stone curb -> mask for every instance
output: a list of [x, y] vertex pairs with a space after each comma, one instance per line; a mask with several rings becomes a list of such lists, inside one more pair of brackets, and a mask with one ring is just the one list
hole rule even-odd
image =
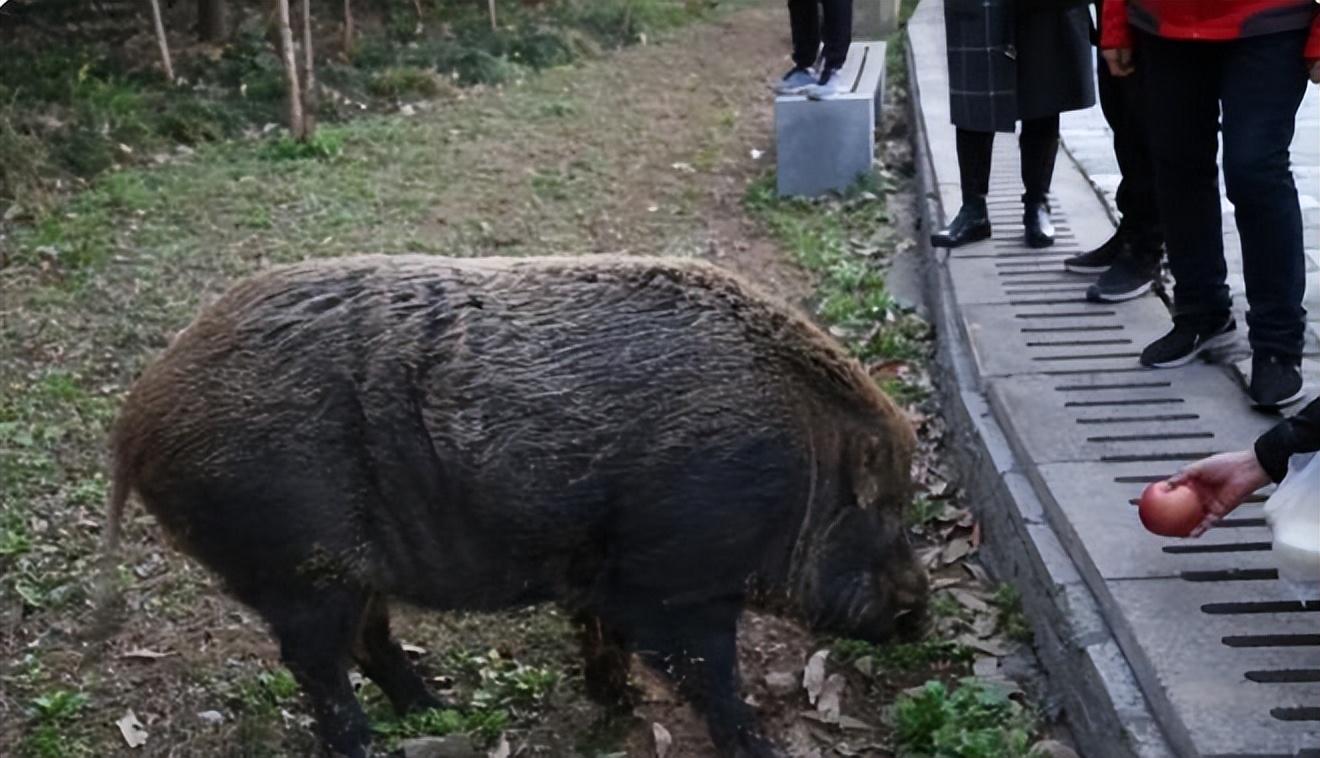
[[998, 578], [1015, 584], [1022, 594], [1023, 609], [1034, 629], [1036, 651], [1049, 674], [1051, 694], [1064, 714], [1085, 758], [1170, 758], [1174, 755], [1093, 595], [1046, 518], [1042, 504], [991, 409], [970, 357], [968, 336], [963, 333], [947, 264], [930, 246], [927, 234], [945, 220], [926, 130], [912, 44], [906, 50], [910, 87], [909, 105], [919, 183], [921, 222], [918, 243], [925, 263], [925, 297], [939, 338], [935, 377], [940, 401], [952, 438], [948, 446], [964, 489], [972, 495], [986, 536], [983, 555]]

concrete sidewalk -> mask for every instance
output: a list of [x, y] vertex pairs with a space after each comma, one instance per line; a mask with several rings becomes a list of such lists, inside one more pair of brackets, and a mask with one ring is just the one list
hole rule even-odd
[[[1113, 232], [1110, 210], [1085, 171], [1088, 159], [1075, 118], [1068, 126], [1078, 161], [1060, 160], [1055, 182], [1056, 248], [1040, 251], [1023, 246], [1016, 139], [998, 139], [989, 201], [995, 237], [955, 251], [930, 250], [927, 293], [940, 336], [941, 392], [965, 486], [979, 506], [989, 561], [1000, 575], [1017, 583], [1061, 704], [1088, 758], [1317, 758], [1320, 750], [1320, 597], [1308, 602], [1278, 580], [1258, 498], [1199, 541], [1161, 539], [1144, 531], [1131, 504], [1143, 486], [1206, 454], [1246, 447], [1277, 419], [1251, 411], [1237, 379], [1225, 367], [1201, 363], [1166, 371], [1145, 371], [1135, 361], [1142, 346], [1169, 328], [1169, 314], [1154, 296], [1115, 306], [1085, 302], [1086, 279], [1062, 271], [1061, 259], [1098, 244]], [[945, 57], [943, 0], [922, 0], [908, 28], [918, 168], [926, 200], [922, 215], [929, 228], [942, 223], [956, 211], [960, 197]], [[1091, 160], [1100, 161], [1102, 128], [1092, 123]]]

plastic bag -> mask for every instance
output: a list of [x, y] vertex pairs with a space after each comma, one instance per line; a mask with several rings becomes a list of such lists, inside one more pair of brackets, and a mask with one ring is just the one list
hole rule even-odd
[[1287, 476], [1265, 503], [1264, 513], [1273, 533], [1273, 550], [1281, 579], [1304, 587], [1309, 594], [1313, 591], [1320, 592], [1320, 453], [1306, 455], [1296, 455], [1291, 458]]

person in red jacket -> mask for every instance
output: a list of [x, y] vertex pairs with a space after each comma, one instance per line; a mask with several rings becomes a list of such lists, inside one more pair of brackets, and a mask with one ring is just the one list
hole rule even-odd
[[1289, 149], [1308, 78], [1320, 83], [1320, 6], [1313, 0], [1118, 0], [1104, 3], [1101, 44], [1108, 67], [1115, 76], [1140, 75], [1155, 171], [1157, 204], [1164, 223], [1167, 253], [1175, 280], [1173, 330], [1144, 349], [1140, 360], [1144, 366], [1160, 368], [1185, 364], [1205, 350], [1230, 341], [1235, 328], [1226, 276], [1216, 158], [1221, 111], [1226, 194], [1234, 206], [1241, 242], [1249, 312], [1247, 318], [1253, 357], [1249, 393], [1256, 406], [1271, 410], [1302, 399], [1300, 361], [1305, 330], [1303, 233], [1299, 202], [1290, 167]]

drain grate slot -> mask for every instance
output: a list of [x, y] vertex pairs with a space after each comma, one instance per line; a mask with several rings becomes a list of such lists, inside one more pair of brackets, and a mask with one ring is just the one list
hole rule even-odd
[[1098, 368], [1086, 370], [1063, 370], [1059, 369], [1039, 372], [1043, 375], [1048, 376], [1062, 376], [1104, 374], [1133, 373], [1146, 373], [1148, 369], [1138, 366], [1123, 368]]
[[1249, 671], [1244, 676], [1251, 681], [1261, 683], [1311, 683], [1320, 682], [1320, 669], [1288, 669], [1282, 670]]
[[1263, 635], [1248, 635], [1226, 636], [1222, 641], [1226, 646], [1238, 648], [1285, 647], [1307, 647], [1320, 646], [1320, 634], [1267, 634]]
[[1214, 523], [1215, 528], [1262, 528], [1268, 525], [1267, 519], [1262, 518], [1225, 518]]
[[1146, 399], [1127, 399], [1084, 401], [1065, 401], [1065, 407], [1118, 407], [1181, 404], [1186, 401], [1182, 398], [1150, 398]]
[[997, 274], [1002, 277], [1019, 276], [1043, 276], [1049, 274], [1056, 274], [1054, 281], [1076, 281], [1076, 278], [1068, 276], [1062, 273], [1057, 273], [1052, 270], [1033, 271], [1002, 271]]
[[1216, 454], [1215, 452], [1195, 452], [1154, 453], [1119, 455], [1100, 456], [1100, 463], [1129, 463], [1197, 460]]
[[1064, 385], [1056, 386], [1054, 390], [1063, 392], [1121, 389], [1154, 388], [1167, 388], [1172, 386], [1172, 382], [1158, 381], [1152, 382], [1133, 382], [1090, 385]]
[[1026, 343], [1028, 347], [1064, 347], [1087, 346], [1116, 345], [1123, 345], [1132, 344], [1132, 340], [1123, 338], [1116, 338], [1114, 339], [1078, 340], [1042, 341], [1030, 341]]
[[1079, 325], [1075, 326], [1047, 327], [1024, 327], [1019, 329], [1020, 332], [1025, 334], [1046, 333], [1098, 332], [1101, 331], [1121, 331], [1125, 328], [1120, 325]]
[[1154, 441], [1213, 438], [1215, 434], [1211, 432], [1190, 432], [1186, 433], [1164, 433], [1096, 436], [1088, 437], [1086, 441], [1100, 443]]
[[1242, 615], [1316, 612], [1320, 613], [1320, 600], [1310, 600], [1306, 601], [1253, 601], [1202, 604], [1201, 610], [1205, 613], [1212, 615]]
[[1192, 412], [1187, 414], [1161, 414], [1141, 416], [1123, 416], [1092, 418], [1082, 418], [1076, 419], [1077, 424], [1088, 425], [1133, 423], [1148, 422], [1165, 422], [1195, 420], [1200, 419], [1200, 415]]
[[1116, 483], [1127, 484], [1142, 484], [1160, 481], [1168, 478], [1168, 475], [1146, 475], [1142, 476], [1123, 476], [1115, 477], [1114, 480]]
[[1172, 545], [1163, 547], [1163, 552], [1170, 554], [1200, 554], [1272, 551], [1272, 542], [1244, 542], [1242, 543], [1207, 544], [1183, 545]]
[[1275, 708], [1271, 710], [1271, 715], [1276, 719], [1283, 721], [1320, 721], [1320, 707], [1294, 707], [1290, 708]]
[[1121, 352], [1117, 353], [1097, 353], [1074, 355], [1038, 356], [1034, 356], [1031, 360], [1039, 362], [1062, 361], [1070, 361], [1096, 359], [1123, 359], [1137, 357], [1140, 353], [1132, 352]]
[[1076, 312], [1070, 311], [1068, 312], [1042, 312], [1015, 314], [1015, 318], [1022, 319], [1034, 319], [1039, 318], [1043, 319], [1066, 318], [1092, 318], [1113, 316], [1117, 314], [1113, 311], [1084, 311]]
[[1183, 580], [1191, 582], [1248, 581], [1255, 581], [1278, 580], [1278, 573], [1276, 569], [1228, 569], [1220, 570], [1183, 571], [1180, 575]]

